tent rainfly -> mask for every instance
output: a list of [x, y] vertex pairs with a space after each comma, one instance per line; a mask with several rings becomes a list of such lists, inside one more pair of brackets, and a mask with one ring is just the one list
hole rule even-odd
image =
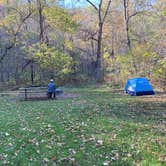
[[131, 95], [133, 96], [148, 95], [153, 95], [155, 94], [152, 86], [149, 82], [147, 78], [143, 78], [139, 77], [141, 78], [134, 78], [127, 80], [125, 87], [125, 91], [126, 93]]

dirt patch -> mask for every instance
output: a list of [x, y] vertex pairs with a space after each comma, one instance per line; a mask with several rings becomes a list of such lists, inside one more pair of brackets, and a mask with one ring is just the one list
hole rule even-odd
[[[134, 96], [132, 97], [137, 97], [138, 99], [142, 101], [157, 102], [166, 102], [166, 92], [157, 91], [156, 90], [154, 95], [146, 95], [138, 96]], [[124, 91], [120, 90], [117, 90], [113, 92], [120, 95], [124, 95], [127, 96], [130, 94], [126, 94]]]
[[56, 97], [59, 99], [62, 99], [75, 98], [79, 97], [79, 94], [71, 93], [64, 93]]
[[156, 92], [155, 95], [149, 95], [145, 96], [147, 95], [143, 96], [139, 96], [141, 100], [153, 102], [166, 102], [166, 92]]
[[[71, 98], [76, 98], [80, 96], [78, 94], [70, 93], [63, 93], [61, 94], [56, 96], [56, 99], [52, 98], [53, 101], [54, 100], [61, 100]], [[27, 101], [38, 101], [51, 100], [51, 99], [48, 99], [48, 97], [31, 97], [26, 100]], [[25, 101], [23, 97], [22, 101]]]
[[[7, 91], [9, 92], [4, 92], [2, 93], [1, 91], [0, 96], [4, 97], [2, 96], [10, 96], [10, 97], [9, 101], [11, 102], [22, 101], [20, 100], [24, 101], [24, 97], [21, 99], [18, 98], [18, 91]], [[57, 95], [57, 99], [61, 99], [76, 98], [80, 96], [81, 95], [74, 93], [65, 93], [64, 91], [64, 93]], [[44, 100], [48, 100], [48, 98], [46, 97], [42, 97], [38, 96], [40, 97], [30, 97], [26, 100], [30, 101], [34, 101], [32, 100], [37, 101]]]

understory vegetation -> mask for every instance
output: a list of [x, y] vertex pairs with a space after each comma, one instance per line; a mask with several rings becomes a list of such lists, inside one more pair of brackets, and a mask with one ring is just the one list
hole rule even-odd
[[40, 85], [46, 85], [52, 77], [58, 85], [81, 85], [88, 82], [108, 82], [122, 87], [127, 79], [135, 77], [145, 77], [149, 79], [152, 84], [156, 88], [165, 90], [166, 84], [166, 48], [165, 43], [166, 29], [166, 5], [165, 0], [83, 0], [30, 0], [26, 1], [20, 0], [0, 0], [0, 90], [9, 89], [15, 89], [21, 86]]

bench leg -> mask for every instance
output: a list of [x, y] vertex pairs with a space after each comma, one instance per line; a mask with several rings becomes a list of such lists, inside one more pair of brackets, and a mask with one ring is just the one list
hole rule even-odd
[[53, 93], [49, 92], [46, 94], [48, 95], [48, 99], [51, 99], [52, 95], [52, 94]]

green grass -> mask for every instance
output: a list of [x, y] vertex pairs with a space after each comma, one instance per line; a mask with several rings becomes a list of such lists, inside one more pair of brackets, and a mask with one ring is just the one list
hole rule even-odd
[[108, 88], [92, 88], [66, 89], [69, 93], [79, 94], [77, 98], [72, 98], [55, 100], [39, 101], [25, 101], [21, 102], [13, 100], [11, 96], [0, 96], [0, 165], [26, 165], [39, 166], [43, 165], [74, 166], [99, 166], [104, 165], [123, 166], [138, 165], [157, 166], [164, 165], [166, 161], [166, 136], [166, 100], [159, 96], [133, 97], [127, 96], [119, 91], [114, 91]]

